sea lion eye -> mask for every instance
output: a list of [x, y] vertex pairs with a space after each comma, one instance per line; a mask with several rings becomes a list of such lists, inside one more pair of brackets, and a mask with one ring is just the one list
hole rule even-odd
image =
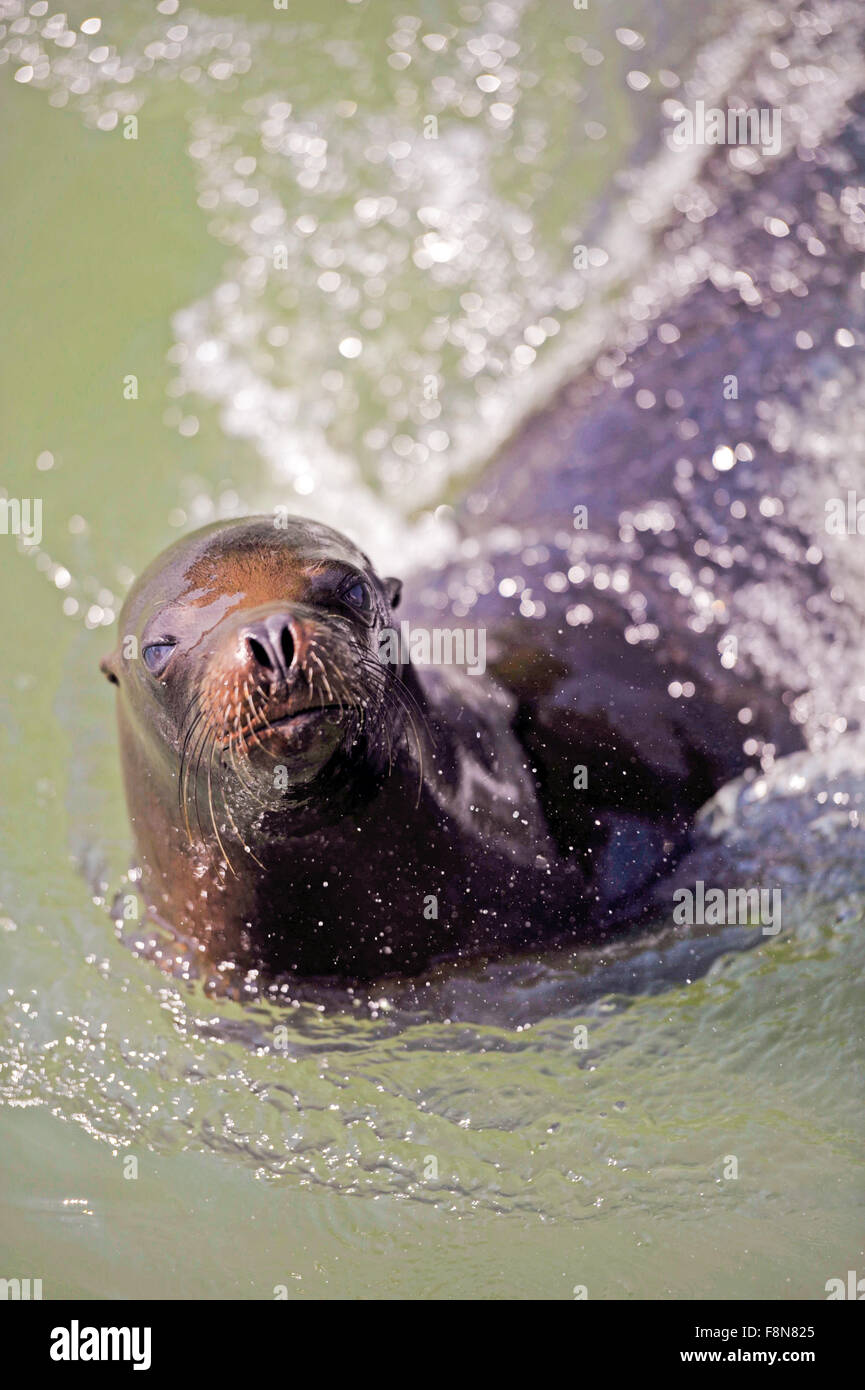
[[148, 644], [144, 647], [142, 655], [146, 666], [153, 675], [160, 675], [165, 668], [176, 643], [172, 641]]
[[372, 611], [373, 604], [371, 591], [368, 585], [362, 580], [354, 577], [343, 589], [341, 595], [344, 602], [364, 615], [369, 615]]

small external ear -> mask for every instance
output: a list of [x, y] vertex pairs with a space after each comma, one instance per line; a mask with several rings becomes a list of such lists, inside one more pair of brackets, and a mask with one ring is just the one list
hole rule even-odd
[[99, 664], [99, 668], [111, 683], [120, 684], [113, 666], [113, 656], [107, 656], [102, 659]]
[[389, 577], [384, 580], [384, 585], [388, 600], [391, 609], [395, 609], [399, 606], [402, 590], [402, 581], [393, 577]]

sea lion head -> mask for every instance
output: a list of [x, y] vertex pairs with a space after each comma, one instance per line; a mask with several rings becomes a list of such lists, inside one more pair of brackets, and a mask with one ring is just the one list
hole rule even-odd
[[378, 578], [367, 557], [344, 536], [324, 525], [299, 517], [251, 517], [213, 524], [186, 536], [166, 550], [136, 581], [119, 616], [119, 646], [102, 664], [102, 671], [119, 687], [121, 731], [130, 801], [141, 800], [149, 793], [135, 782], [147, 781], [151, 796], [171, 786], [189, 830], [191, 816], [212, 825], [213, 833], [232, 825], [244, 844], [277, 813], [291, 813], [298, 832], [327, 822], [367, 797], [387, 768], [403, 731], [405, 700], [400, 669], [379, 661], [379, 637], [399, 599], [400, 581]]

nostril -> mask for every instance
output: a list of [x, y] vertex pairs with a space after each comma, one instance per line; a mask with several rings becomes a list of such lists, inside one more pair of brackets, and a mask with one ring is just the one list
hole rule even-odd
[[292, 629], [292, 623], [281, 616], [274, 616], [247, 629], [244, 635], [248, 652], [260, 671], [266, 671], [271, 681], [275, 679], [287, 680], [296, 658], [296, 646]]
[[286, 672], [289, 670], [294, 659], [295, 649], [295, 644], [289, 627], [287, 624], [283, 626], [280, 638], [280, 644]]
[[256, 638], [249, 636], [247, 638], [247, 644], [253, 658], [258, 665], [269, 670], [273, 668], [273, 664], [265, 646]]

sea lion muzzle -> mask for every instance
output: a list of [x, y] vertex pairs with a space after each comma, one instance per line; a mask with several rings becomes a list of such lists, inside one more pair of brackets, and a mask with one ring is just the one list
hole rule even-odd
[[363, 735], [373, 742], [379, 728], [387, 673], [376, 664], [365, 627], [359, 629], [347, 618], [314, 610], [311, 606], [244, 608], [234, 623], [227, 623], [194, 679], [201, 696], [190, 700], [184, 738], [192, 720], [199, 719], [226, 758], [222, 766], [233, 766], [240, 775], [239, 762], [268, 776], [268, 763], [278, 762], [281, 793], [310, 782], [339, 750], [347, 758]]

